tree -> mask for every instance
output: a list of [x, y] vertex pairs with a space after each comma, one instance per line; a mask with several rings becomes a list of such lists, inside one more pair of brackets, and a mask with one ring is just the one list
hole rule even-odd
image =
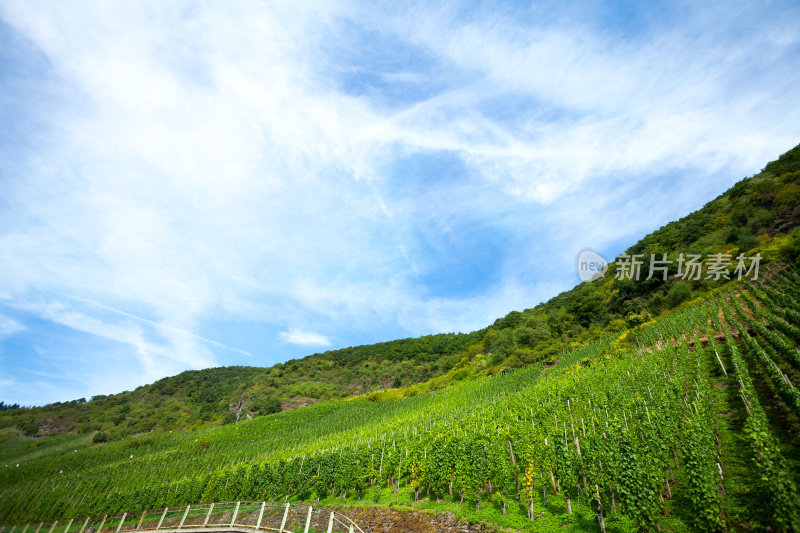
[[520, 328], [516, 330], [515, 335], [516, 342], [520, 345], [533, 347], [536, 343], [551, 337], [551, 331], [546, 319], [543, 315], [534, 315], [523, 320]]
[[250, 405], [250, 410], [259, 416], [262, 416], [280, 412], [283, 410], [280, 401], [275, 398], [267, 398], [265, 399], [261, 399], [254, 402]]
[[497, 331], [492, 340], [490, 349], [492, 354], [492, 364], [498, 364], [503, 360], [512, 352], [514, 345], [514, 335], [513, 331], [506, 329]]
[[520, 322], [522, 318], [522, 313], [515, 311], [511, 311], [504, 317], [496, 320], [493, 326], [499, 330], [508, 329], [512, 329], [517, 326]]
[[691, 283], [681, 281], [673, 284], [668, 293], [667, 297], [667, 301], [670, 308], [673, 308], [691, 297]]
[[602, 322], [607, 314], [601, 296], [597, 294], [582, 296], [569, 304], [568, 311], [574, 315], [576, 322], [585, 327], [589, 327], [594, 322]]

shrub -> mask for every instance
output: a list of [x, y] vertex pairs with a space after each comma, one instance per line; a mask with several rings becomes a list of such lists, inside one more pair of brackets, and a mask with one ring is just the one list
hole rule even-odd
[[23, 433], [27, 436], [35, 435], [38, 431], [38, 426], [33, 419], [28, 419], [21, 422], [18, 427]]
[[779, 257], [786, 262], [793, 263], [800, 259], [800, 231], [793, 231], [791, 234], [791, 240], [779, 249]]
[[673, 308], [691, 297], [691, 284], [684, 282], [675, 282], [669, 290], [667, 297], [667, 301], [670, 308]]
[[614, 332], [618, 332], [623, 331], [626, 327], [626, 322], [622, 319], [618, 318], [610, 321], [608, 325], [608, 330]]
[[268, 398], [266, 399], [259, 399], [251, 404], [250, 409], [252, 411], [258, 416], [262, 416], [282, 412], [282, 407], [280, 401], [275, 398]]

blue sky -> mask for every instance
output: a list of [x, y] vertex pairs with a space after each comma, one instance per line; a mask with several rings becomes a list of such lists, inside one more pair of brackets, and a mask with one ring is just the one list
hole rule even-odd
[[800, 141], [800, 6], [795, 2], [575, 2], [389, 3], [359, 2], [60, 2], [0, 0], [0, 393], [1, 400], [29, 405], [123, 391], [184, 370], [232, 364], [267, 365], [327, 349], [440, 332], [475, 330], [514, 309], [530, 308], [580, 281], [573, 267], [579, 251], [592, 247], [610, 258], [650, 231], [697, 208]]

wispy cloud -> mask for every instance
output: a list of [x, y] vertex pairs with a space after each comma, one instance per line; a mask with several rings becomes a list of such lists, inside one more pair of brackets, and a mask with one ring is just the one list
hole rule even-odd
[[231, 347], [219, 342], [167, 324], [159, 323], [153, 321], [98, 302], [72, 295], [64, 295], [69, 298], [77, 301], [90, 304], [97, 307], [151, 326], [157, 329], [167, 331], [178, 335], [182, 335], [192, 339], [195, 339], [222, 349], [227, 350], [251, 357], [252, 354], [243, 350]]
[[22, 324], [6, 316], [0, 315], [0, 339], [7, 337], [26, 331], [27, 328]]
[[284, 342], [304, 346], [330, 346], [331, 344], [329, 339], [325, 336], [315, 333], [301, 330], [294, 328], [289, 329], [291, 330], [279, 332], [279, 336]]
[[193, 368], [201, 368], [214, 363], [208, 351], [193, 342], [197, 337], [171, 328], [164, 331], [167, 343], [151, 341], [147, 332], [138, 324], [130, 320], [114, 322], [88, 315], [63, 302], [55, 300], [30, 300], [14, 302], [14, 306], [17, 310], [26, 312], [80, 332], [128, 345], [141, 360], [144, 372], [142, 377], [149, 378], [160, 375], [169, 365], [168, 361], [173, 360]]

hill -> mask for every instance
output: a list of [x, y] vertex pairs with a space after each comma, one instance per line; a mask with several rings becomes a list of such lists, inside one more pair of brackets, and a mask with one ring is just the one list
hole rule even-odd
[[[800, 146], [688, 216], [640, 240], [627, 253], [665, 253], [677, 262], [679, 253], [761, 255], [761, 276], [738, 279], [625, 279], [622, 257], [602, 280], [580, 285], [532, 309], [509, 313], [483, 332], [453, 337], [452, 366], [433, 371], [435, 377], [413, 385], [336, 400], [220, 426], [208, 425], [185, 431], [155, 431], [110, 442], [94, 442], [101, 433], [67, 433], [44, 438], [23, 437], [13, 428], [36, 410], [6, 409], [0, 452], [0, 521], [17, 523], [99, 515], [202, 502], [258, 499], [318, 501], [324, 505], [401, 505], [454, 513], [464, 518], [529, 531], [608, 529], [618, 531], [668, 529], [674, 531], [759, 530], [800, 531], [798, 483], [800, 479], [800, 294], [798, 217], [800, 205]], [[202, 394], [200, 372], [163, 380], [146, 388], [149, 393], [176, 399]], [[360, 358], [374, 348], [366, 347], [346, 352], [330, 368], [370, 363]], [[237, 373], [266, 374], [264, 369], [214, 369], [235, 388]], [[332, 352], [304, 358], [303, 366], [332, 360]], [[100, 408], [100, 398], [70, 409]], [[415, 356], [412, 349], [398, 352], [399, 363]], [[159, 391], [171, 385], [176, 391], [161, 395]]]
[[[416, 384], [427, 384], [393, 393], [407, 395], [444, 386], [455, 380], [543, 361], [552, 362], [564, 350], [647, 321], [716, 285], [713, 280], [648, 279], [615, 279], [612, 271], [603, 281], [579, 285], [530, 310], [512, 312], [485, 329], [467, 334], [441, 334], [328, 351], [266, 368], [230, 367], [185, 372], [127, 392], [36, 407], [0, 410], [0, 428], [16, 427], [30, 435], [103, 431], [112, 439], [135, 433], [184, 429], [207, 424], [222, 424], [300, 407], [320, 401]], [[789, 262], [798, 256], [800, 235], [784, 235], [800, 225], [800, 145], [787, 152], [755, 176], [742, 180], [699, 210], [665, 226], [638, 241], [627, 254], [666, 254], [675, 264], [680, 254], [747, 253], [766, 249], [767, 260], [780, 257]], [[471, 365], [478, 355], [484, 358], [479, 366]]]
[[528, 531], [597, 529], [599, 519], [612, 531], [666, 528], [671, 531], [741, 529], [800, 531], [798, 500], [800, 397], [795, 386], [800, 380], [800, 275], [774, 266], [766, 277], [754, 282], [729, 282], [660, 319], [563, 354], [555, 365], [538, 364], [461, 382], [433, 393], [380, 402], [364, 398], [332, 401], [221, 427], [129, 437], [112, 443], [93, 444], [89, 435], [60, 435], [43, 439], [6, 438], [0, 450], [0, 518], [15, 523], [92, 516], [200, 502], [267, 499], [317, 501], [321, 505], [395, 505], [451, 511], [472, 521], [488, 522]]
[[119, 394], [104, 395], [30, 408], [3, 405], [0, 411], [0, 428], [17, 427], [28, 435], [49, 435], [72, 432], [87, 433], [101, 431], [108, 434], [112, 440], [136, 433], [197, 427], [207, 423], [224, 424], [304, 406], [321, 400], [344, 397], [427, 380], [448, 371], [458, 362], [465, 347], [481, 341], [487, 330], [481, 330], [468, 334], [439, 334], [334, 350], [280, 363], [268, 368], [236, 366], [189, 371]]

